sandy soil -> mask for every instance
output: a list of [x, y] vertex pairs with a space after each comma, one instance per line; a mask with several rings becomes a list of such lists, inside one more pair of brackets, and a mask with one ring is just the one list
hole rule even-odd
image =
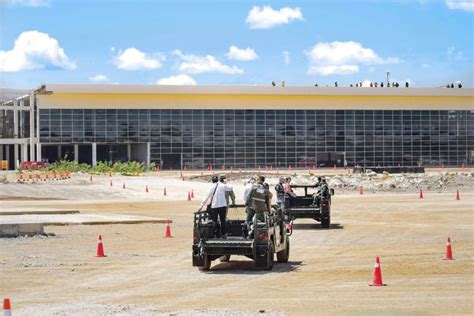
[[[234, 256], [229, 263], [214, 262], [210, 272], [204, 273], [191, 266], [192, 214], [209, 185], [192, 181], [183, 181], [174, 176], [127, 178], [127, 189], [108, 187], [109, 177], [96, 177], [92, 185], [87, 182], [88, 177], [76, 177], [63, 183], [29, 185], [15, 184], [0, 184], [0, 195], [13, 196], [21, 192], [28, 196], [72, 199], [52, 201], [44, 200], [1, 201], [2, 209], [40, 208], [57, 209], [74, 209], [86, 214], [127, 214], [172, 218], [172, 239], [163, 238], [164, 224], [77, 226], [47, 226], [46, 231], [55, 235], [0, 240], [0, 297], [11, 297], [14, 315], [117, 315], [196, 314], [229, 315], [252, 314], [345, 314], [356, 315], [379, 314], [459, 314], [470, 315], [474, 313], [474, 226], [473, 193], [461, 192], [461, 200], [456, 202], [454, 192], [446, 193], [425, 192], [425, 198], [420, 200], [417, 193], [373, 193], [360, 196], [356, 192], [333, 197], [332, 229], [324, 230], [312, 220], [297, 220], [291, 242], [290, 263], [276, 265], [271, 272], [255, 270], [252, 260]], [[368, 287], [372, 279], [374, 258], [380, 256], [385, 287]], [[448, 235], [453, 239], [454, 261], [442, 261]], [[98, 234], [103, 234], [106, 258], [94, 258]], [[198, 197], [189, 203], [185, 197], [192, 188]], [[235, 183], [237, 197], [242, 193], [242, 183]], [[161, 195], [164, 185], [170, 193], [166, 198]], [[144, 193], [144, 182], [150, 184], [150, 193]], [[113, 177], [121, 185], [122, 177]]]

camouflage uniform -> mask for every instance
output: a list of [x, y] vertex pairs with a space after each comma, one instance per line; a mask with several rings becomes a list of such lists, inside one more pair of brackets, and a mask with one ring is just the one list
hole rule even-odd
[[251, 223], [255, 214], [258, 221], [265, 221], [264, 214], [269, 208], [269, 190], [262, 184], [255, 184], [252, 188], [248, 196], [246, 203], [247, 209], [246, 208], [247, 216], [247, 222]]

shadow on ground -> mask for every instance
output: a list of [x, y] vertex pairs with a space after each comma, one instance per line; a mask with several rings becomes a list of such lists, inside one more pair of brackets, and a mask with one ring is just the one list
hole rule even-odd
[[330, 227], [328, 228], [322, 228], [320, 223], [298, 223], [300, 224], [295, 223], [293, 226], [293, 229], [296, 230], [329, 230], [340, 229], [344, 229], [344, 226], [338, 223], [330, 224]]
[[242, 258], [242, 260], [238, 260], [238, 256], [236, 260], [231, 260], [228, 262], [222, 263], [217, 260], [217, 264], [213, 265], [208, 273], [215, 274], [251, 274], [255, 275], [271, 273], [281, 273], [297, 271], [303, 264], [302, 261], [290, 261], [286, 263], [279, 263], [275, 261], [273, 269], [268, 271], [260, 268], [255, 267], [255, 262], [246, 260]]

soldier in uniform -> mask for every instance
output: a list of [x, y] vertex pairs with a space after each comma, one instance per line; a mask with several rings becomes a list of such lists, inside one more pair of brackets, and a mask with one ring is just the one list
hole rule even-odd
[[249, 193], [246, 202], [247, 224], [250, 228], [249, 231], [249, 235], [251, 235], [253, 230], [252, 224], [254, 215], [258, 221], [265, 222], [264, 212], [270, 212], [270, 199], [271, 199], [269, 190], [264, 185], [265, 177], [259, 176], [257, 179], [256, 183], [252, 188]]
[[275, 189], [277, 196], [277, 203], [281, 205], [284, 201], [284, 197], [285, 193], [283, 185], [285, 183], [285, 179], [284, 177], [280, 177], [279, 182], [280, 183], [276, 184]]

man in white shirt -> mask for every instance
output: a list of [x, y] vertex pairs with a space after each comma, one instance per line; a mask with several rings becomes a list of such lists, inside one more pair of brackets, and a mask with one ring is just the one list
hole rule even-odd
[[[213, 185], [203, 199], [200, 206], [199, 211], [202, 210], [203, 206], [207, 204], [211, 204], [211, 218], [213, 223], [214, 231], [214, 235], [219, 236], [226, 237], [226, 219], [228, 203], [227, 202], [227, 195], [233, 190], [231, 186], [223, 182], [225, 181], [219, 182], [218, 176], [213, 176], [212, 179]], [[217, 228], [218, 227], [217, 223], [218, 217], [220, 221], [220, 234]], [[233, 200], [234, 205], [236, 200]]]
[[256, 179], [255, 177], [251, 177], [248, 181], [246, 185], [245, 185], [243, 197], [243, 201], [246, 202], [249, 194], [252, 188], [256, 181]]

